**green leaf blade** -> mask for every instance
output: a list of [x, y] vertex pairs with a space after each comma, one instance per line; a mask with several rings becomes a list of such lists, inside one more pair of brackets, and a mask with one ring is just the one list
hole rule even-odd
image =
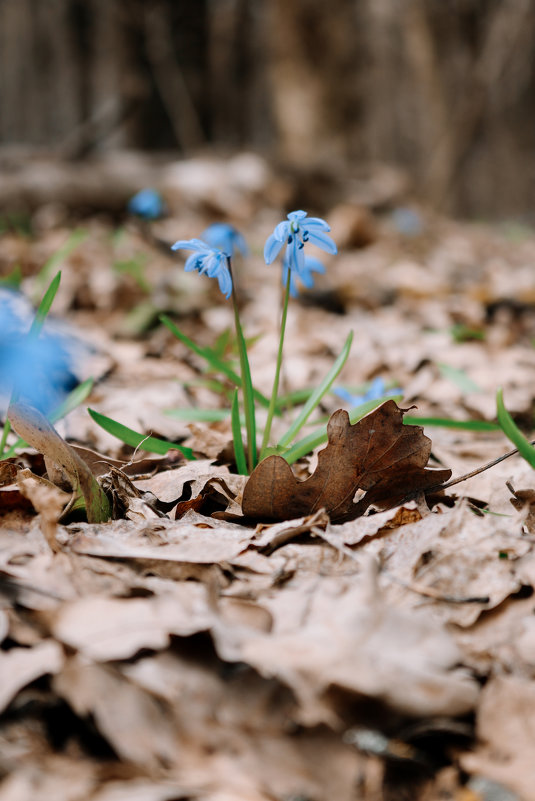
[[516, 425], [513, 419], [505, 406], [503, 398], [503, 390], [499, 389], [496, 396], [497, 408], [497, 415], [499, 424], [504, 433], [511, 441], [515, 446], [522, 457], [535, 469], [535, 449]]
[[[178, 339], [189, 349], [197, 355], [207, 361], [215, 371], [223, 373], [231, 382], [235, 387], [242, 387], [242, 382], [240, 376], [210, 348], [204, 348], [199, 346], [183, 333], [172, 321], [167, 315], [160, 315], [159, 319], [173, 334]], [[260, 403], [267, 408], [269, 407], [269, 401], [263, 394], [256, 390], [253, 390], [254, 397]]]
[[162, 455], [166, 455], [170, 449], [175, 449], [180, 451], [187, 460], [195, 460], [192, 449], [171, 442], [150, 436], [146, 436], [137, 432], [110, 418], [94, 410], [89, 408], [88, 412], [93, 420], [102, 428], [129, 446]]
[[411, 415], [405, 415], [402, 423], [408, 425], [416, 425], [434, 427], [442, 427], [461, 430], [476, 431], [495, 431], [500, 430], [500, 425], [486, 421], [474, 420], [463, 421], [436, 417], [419, 417]]

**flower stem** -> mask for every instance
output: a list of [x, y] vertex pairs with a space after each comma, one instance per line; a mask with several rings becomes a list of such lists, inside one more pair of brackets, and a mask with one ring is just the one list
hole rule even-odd
[[283, 348], [290, 292], [290, 271], [288, 267], [288, 271], [286, 285], [284, 296], [281, 321], [280, 336], [276, 367], [274, 380], [268, 413], [262, 442], [261, 453], [261, 458], [269, 444], [272, 422], [275, 411], [278, 394], [281, 367], [282, 363]]
[[[242, 329], [240, 320], [234, 278], [232, 281], [232, 299], [234, 314], [236, 335], [240, 361], [240, 368], [244, 408], [247, 436], [247, 451], [249, 472], [253, 471], [257, 463], [256, 429], [254, 397], [251, 375], [245, 340]], [[231, 259], [228, 256], [228, 266], [232, 277]]]

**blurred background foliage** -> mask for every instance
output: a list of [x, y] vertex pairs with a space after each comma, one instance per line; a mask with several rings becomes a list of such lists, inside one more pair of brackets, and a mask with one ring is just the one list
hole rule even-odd
[[415, 195], [439, 210], [476, 217], [517, 216], [532, 222], [535, 196], [535, 2], [528, 0], [216, 0], [0, 0], [0, 158], [3, 164], [16, 152], [38, 151], [75, 161], [103, 152], [131, 149], [188, 157], [209, 151], [225, 155], [246, 149], [263, 153], [275, 164], [302, 173], [343, 174], [346, 169], [379, 163], [407, 171]]

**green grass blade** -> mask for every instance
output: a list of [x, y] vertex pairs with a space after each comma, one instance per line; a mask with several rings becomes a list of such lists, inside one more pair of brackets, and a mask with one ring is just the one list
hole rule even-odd
[[65, 242], [45, 263], [39, 272], [36, 277], [36, 284], [41, 286], [46, 283], [49, 275], [59, 268], [62, 263], [87, 237], [87, 232], [82, 229], [75, 229], [69, 236]]
[[404, 424], [410, 425], [414, 425], [442, 427], [462, 430], [477, 431], [493, 431], [500, 430], [500, 425], [485, 421], [474, 420], [462, 421], [444, 418], [434, 417], [419, 417], [410, 415], [406, 415], [403, 420]]
[[300, 413], [290, 428], [286, 433], [279, 441], [277, 447], [284, 448], [292, 442], [299, 431], [303, 426], [312, 412], [320, 402], [324, 395], [328, 392], [336, 378], [345, 364], [349, 355], [353, 337], [353, 332], [351, 331], [347, 338], [342, 351], [321, 383], [310, 396], [304, 406]]
[[[290, 465], [309, 453], [317, 447], [327, 442], [327, 424], [325, 424], [297, 442], [290, 448], [281, 454]], [[375, 408], [379, 406], [387, 400], [391, 399], [398, 400], [401, 396], [397, 398], [390, 397], [368, 401], [349, 411], [349, 415], [351, 424], [355, 423]]]
[[503, 390], [499, 389], [497, 393], [497, 413], [498, 421], [502, 430], [515, 446], [518, 450], [521, 456], [535, 469], [535, 449], [518, 428], [511, 416], [505, 407], [503, 399]]
[[180, 445], [150, 436], [145, 436], [102, 414], [89, 408], [88, 411], [92, 419], [102, 428], [129, 446], [162, 455], [167, 454], [170, 449], [177, 449], [189, 460], [196, 460], [191, 449]]
[[49, 285], [36, 311], [28, 336], [35, 337], [39, 334], [53, 302], [59, 287], [61, 279], [61, 271], [59, 271], [52, 280]]
[[[182, 332], [178, 328], [166, 315], [160, 315], [160, 320], [173, 334], [177, 338], [187, 347], [198, 356], [204, 359], [211, 365], [213, 369], [222, 373], [237, 387], [241, 387], [242, 383], [240, 376], [224, 361], [216, 355], [212, 349], [200, 347]], [[259, 403], [267, 408], [269, 407], [269, 400], [261, 393], [253, 389], [254, 396]]]
[[442, 363], [438, 363], [437, 365], [443, 377], [450, 381], [452, 383], [464, 394], [477, 393], [481, 393], [483, 389], [468, 376], [464, 370]]
[[238, 390], [236, 389], [233, 396], [231, 412], [231, 417], [233, 441], [234, 451], [238, 473], [242, 475], [248, 475], [247, 462], [243, 441], [241, 428], [238, 395]]
[[277, 398], [276, 409], [281, 411], [288, 407], [291, 408], [306, 402], [314, 391], [314, 388], [308, 388], [304, 389], [298, 390], [285, 394], [281, 395]]
[[164, 410], [164, 414], [169, 417], [175, 419], [184, 420], [188, 422], [219, 422], [228, 418], [231, 413], [229, 409], [204, 409], [187, 407], [189, 408], [181, 408]]
[[61, 404], [50, 414], [50, 419], [53, 424], [64, 417], [84, 402], [91, 392], [94, 382], [94, 378], [88, 378], [72, 390]]

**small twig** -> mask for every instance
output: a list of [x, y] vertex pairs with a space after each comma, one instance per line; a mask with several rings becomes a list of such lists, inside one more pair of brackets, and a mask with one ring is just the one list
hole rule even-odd
[[[452, 480], [444, 484], [440, 484], [434, 485], [426, 489], [426, 494], [431, 491], [439, 489], [443, 490], [469, 479], [481, 473], [498, 464], [511, 456], [519, 453], [518, 449], [513, 449], [490, 462], [462, 476]], [[535, 439], [529, 443], [535, 446]]]
[[412, 592], [441, 602], [455, 604], [488, 604], [490, 600], [490, 596], [469, 596], [465, 597], [459, 596], [444, 595], [437, 590], [412, 582], [407, 582], [392, 574], [389, 571], [382, 568], [380, 574], [385, 576], [393, 582]]

